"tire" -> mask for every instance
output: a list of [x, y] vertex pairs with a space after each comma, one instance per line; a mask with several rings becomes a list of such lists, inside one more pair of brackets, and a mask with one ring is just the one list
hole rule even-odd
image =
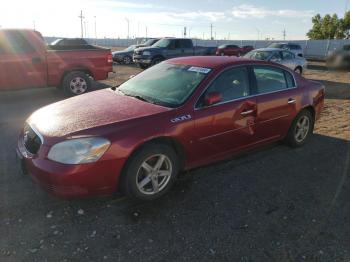
[[[304, 109], [296, 116], [292, 123], [290, 127], [287, 135], [285, 139], [288, 145], [294, 148], [303, 146], [307, 141], [312, 134], [313, 133], [314, 125], [314, 118], [312, 114], [309, 110]], [[302, 126], [301, 123], [303, 121], [308, 121], [308, 128]], [[304, 131], [300, 131], [302, 127], [303, 129], [304, 127]]]
[[146, 64], [138, 64], [138, 66], [142, 69], [147, 69], [149, 66]]
[[123, 63], [127, 65], [131, 64], [132, 62], [132, 58], [129, 56], [125, 56], [123, 59]]
[[301, 70], [303, 69], [299, 66], [295, 68], [294, 71], [295, 72], [301, 75], [302, 75], [303, 70]]
[[156, 57], [152, 59], [151, 66], [153, 66], [163, 61], [165, 59], [161, 57]]
[[[144, 201], [149, 200], [154, 200], [162, 196], [170, 190], [175, 180], [180, 169], [180, 161], [173, 148], [165, 144], [147, 144], [140, 149], [134, 154], [131, 157], [128, 161], [123, 172], [120, 187], [122, 193], [129, 197]], [[158, 169], [157, 164], [163, 159], [164, 158], [162, 163]], [[161, 176], [162, 173], [165, 174]]]
[[91, 81], [89, 77], [86, 73], [79, 71], [73, 71], [69, 73], [63, 78], [62, 84], [62, 88], [66, 96], [74, 96], [79, 95], [85, 93], [89, 90], [91, 89]]

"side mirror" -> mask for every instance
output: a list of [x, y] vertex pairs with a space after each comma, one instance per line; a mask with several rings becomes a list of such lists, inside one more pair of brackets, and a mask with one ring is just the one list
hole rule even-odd
[[208, 94], [204, 97], [204, 106], [210, 106], [218, 103], [221, 102], [222, 98], [221, 94], [217, 92], [212, 92]]

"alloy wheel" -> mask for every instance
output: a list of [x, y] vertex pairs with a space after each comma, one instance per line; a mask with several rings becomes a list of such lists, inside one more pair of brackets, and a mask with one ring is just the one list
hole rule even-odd
[[307, 116], [303, 115], [298, 121], [296, 125], [295, 132], [294, 136], [296, 141], [299, 143], [303, 142], [304, 140], [307, 136], [309, 132], [310, 128], [310, 120]]
[[157, 154], [151, 156], [144, 160], [138, 170], [136, 177], [136, 184], [139, 191], [144, 194], [149, 195], [154, 195], [162, 191], [166, 187], [170, 180], [172, 173], [172, 163], [166, 155], [162, 154]]

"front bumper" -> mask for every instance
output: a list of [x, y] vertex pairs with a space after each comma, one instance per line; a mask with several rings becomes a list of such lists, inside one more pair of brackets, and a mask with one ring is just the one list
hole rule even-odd
[[42, 187], [56, 196], [68, 199], [101, 195], [110, 195], [116, 192], [118, 188], [119, 176], [126, 159], [120, 159], [100, 160], [95, 163], [76, 165], [68, 165], [55, 162], [48, 159], [46, 157], [49, 148], [42, 145], [37, 155], [28, 154], [23, 144], [23, 139], [19, 138], [16, 150], [17, 156], [20, 162], [22, 170], [24, 174], [29, 174], [33, 179], [37, 183]]
[[151, 57], [147, 56], [139, 55], [134, 55], [133, 57], [133, 61], [138, 64], [151, 64], [152, 60]]

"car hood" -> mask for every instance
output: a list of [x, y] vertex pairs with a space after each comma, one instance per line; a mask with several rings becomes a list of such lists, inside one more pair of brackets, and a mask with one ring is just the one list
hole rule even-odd
[[111, 124], [119, 123], [152, 115], [171, 110], [170, 108], [160, 106], [148, 103], [129, 96], [125, 96], [117, 92], [110, 89], [106, 89], [71, 98], [49, 105], [38, 110], [31, 115], [27, 121], [32, 126], [44, 137], [44, 140], [55, 140], [59, 138], [71, 136], [76, 134], [81, 131], [97, 127], [101, 127]]
[[122, 55], [126, 54], [133, 53], [133, 51], [116, 51], [111, 53], [114, 55], [112, 56], [117, 55]]

